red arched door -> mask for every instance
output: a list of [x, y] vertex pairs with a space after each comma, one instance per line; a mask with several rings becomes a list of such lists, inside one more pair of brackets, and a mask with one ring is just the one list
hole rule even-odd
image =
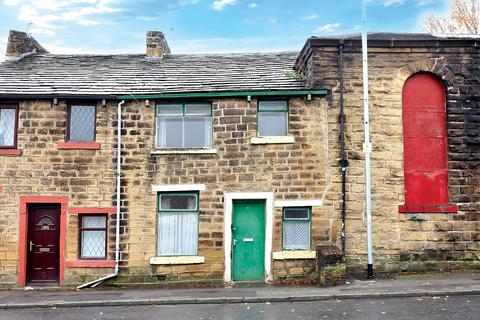
[[437, 77], [429, 73], [423, 72], [412, 75], [404, 84], [402, 97], [403, 119], [404, 161], [405, 204], [400, 207], [400, 212], [457, 212], [456, 206], [449, 205], [448, 181], [447, 143], [446, 126], [446, 96], [444, 86]]

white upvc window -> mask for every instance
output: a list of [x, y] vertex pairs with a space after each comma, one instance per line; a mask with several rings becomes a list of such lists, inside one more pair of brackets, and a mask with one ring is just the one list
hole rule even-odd
[[283, 250], [311, 250], [311, 207], [285, 207], [283, 210]]
[[198, 249], [198, 220], [199, 210], [198, 193], [194, 192], [168, 192], [168, 193], [158, 193], [158, 233], [157, 256], [180, 256], [197, 255]]
[[207, 103], [185, 103], [183, 104], [159, 104], [156, 108], [156, 130], [155, 147], [159, 149], [164, 148], [212, 148], [212, 116], [211, 105]]

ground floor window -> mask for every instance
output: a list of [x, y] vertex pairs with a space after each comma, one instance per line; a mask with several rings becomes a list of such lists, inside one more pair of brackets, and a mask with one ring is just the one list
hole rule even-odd
[[80, 215], [79, 220], [80, 228], [79, 232], [80, 238], [79, 244], [80, 248], [80, 259], [106, 259], [107, 220], [107, 215]]
[[185, 255], [197, 255], [198, 247], [198, 193], [159, 193], [158, 204], [158, 235], [157, 254], [160, 256]]
[[290, 208], [283, 208], [283, 250], [310, 250], [311, 246], [311, 207], [294, 207]]

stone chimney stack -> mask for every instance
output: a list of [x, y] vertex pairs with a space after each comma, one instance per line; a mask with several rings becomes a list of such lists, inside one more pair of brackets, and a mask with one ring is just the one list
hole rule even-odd
[[50, 53], [45, 49], [32, 37], [26, 33], [20, 31], [10, 30], [6, 49], [5, 60], [17, 60], [21, 59], [26, 56], [33, 54], [39, 54]]
[[163, 33], [159, 31], [148, 31], [146, 38], [146, 57], [156, 57], [163, 58], [165, 54], [171, 53], [170, 49]]

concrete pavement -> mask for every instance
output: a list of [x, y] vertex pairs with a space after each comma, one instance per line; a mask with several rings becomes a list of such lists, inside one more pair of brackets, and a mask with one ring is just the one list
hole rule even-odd
[[395, 280], [354, 281], [341, 286], [327, 288], [315, 287], [289, 287], [271, 286], [252, 288], [229, 288], [183, 289], [90, 289], [82, 291], [69, 291], [33, 290], [29, 291], [11, 290], [0, 291], [0, 309], [84, 307], [151, 305], [206, 304], [262, 303], [269, 302], [301, 302], [342, 299], [417, 297], [421, 296], [460, 295], [480, 295], [480, 273], [471, 273], [436, 274], [405, 277]]

